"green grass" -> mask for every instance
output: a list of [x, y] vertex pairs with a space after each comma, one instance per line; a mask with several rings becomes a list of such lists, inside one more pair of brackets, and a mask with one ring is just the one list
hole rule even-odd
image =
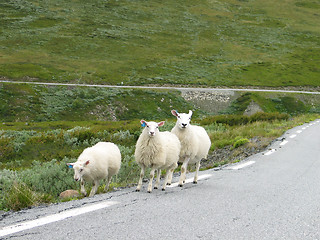
[[[266, 118], [262, 114], [260, 118], [254, 119], [257, 117], [252, 116], [253, 121], [239, 121], [238, 117], [234, 115], [235, 121], [234, 121], [232, 116], [228, 116], [223, 124], [218, 122], [222, 122], [221, 119], [209, 118], [204, 121], [200, 121], [208, 131], [212, 142], [211, 150], [222, 148], [229, 145], [233, 145], [235, 148], [250, 139], [255, 137], [259, 137], [267, 139], [267, 144], [277, 137], [281, 136], [284, 132], [293, 127], [309, 121], [319, 117], [319, 115], [300, 115], [293, 118], [285, 118], [281, 115], [275, 116], [271, 113], [270, 118]], [[228, 121], [230, 124], [229, 126]]]
[[[22, 84], [0, 83], [0, 122], [3, 128], [10, 127], [11, 122], [25, 122], [20, 124], [20, 129], [31, 129], [33, 122], [46, 122], [47, 128], [56, 127], [60, 124], [61, 128], [65, 128], [63, 121], [67, 121], [70, 127], [70, 121], [83, 123], [74, 123], [84, 125], [85, 121], [93, 122], [96, 121], [99, 126], [101, 121], [115, 121], [112, 124], [116, 130], [123, 129], [117, 122], [119, 120], [131, 120], [143, 118], [147, 120], [164, 120], [172, 118], [171, 109], [179, 109], [180, 112], [184, 112], [190, 109], [194, 109], [194, 117], [198, 117], [203, 115], [207, 115], [207, 113], [184, 99], [179, 91], [151, 90], [98, 88], [86, 87], [50, 86]], [[247, 107], [252, 101], [257, 103], [261, 107], [264, 112], [272, 113], [277, 112], [290, 114], [315, 113], [320, 113], [319, 107], [320, 101], [317, 96], [299, 94], [251, 93], [244, 93], [236, 99], [231, 104], [223, 113], [232, 114], [243, 114]]]
[[259, 106], [263, 112], [272, 113], [285, 113], [293, 115], [311, 112], [315, 113], [319, 111], [320, 100], [318, 96], [290, 93], [271, 93], [273, 94], [265, 93], [259, 93], [247, 92], [242, 94], [230, 104], [231, 105], [220, 113], [227, 114], [238, 114], [242, 115], [245, 111], [250, 103], [253, 102], [259, 105]]
[[51, 121], [110, 121], [136, 119], [142, 117], [148, 120], [163, 120], [172, 116], [170, 112], [172, 108], [178, 108], [182, 111], [186, 111], [194, 107], [182, 98], [178, 91], [151, 90], [125, 89], [93, 88], [85, 87], [72, 87], [34, 86], [26, 84], [18, 84], [0, 83], [0, 121], [5, 122], [20, 122], [24, 121], [28, 122]]
[[275, 0], [239, 1], [233, 0], [201, 1], [179, 0], [170, 2], [154, 1], [107, 1], [95, 0], [89, 1], [79, 0], [73, 1], [51, 0], [24, 0], [0, 2], [0, 76], [12, 79], [19, 79], [56, 82], [64, 82], [141, 85], [150, 84], [177, 84], [181, 85], [228, 86], [319, 86], [320, 67], [320, 28], [318, 22], [319, 2], [312, 0], [297, 1], [293, 0], [279, 2]]

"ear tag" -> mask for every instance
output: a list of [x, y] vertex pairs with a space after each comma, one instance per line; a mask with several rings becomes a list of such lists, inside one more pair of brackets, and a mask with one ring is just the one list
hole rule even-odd
[[146, 127], [146, 123], [144, 121], [141, 125], [142, 127]]
[[73, 165], [70, 165], [67, 167], [72, 168], [73, 168]]

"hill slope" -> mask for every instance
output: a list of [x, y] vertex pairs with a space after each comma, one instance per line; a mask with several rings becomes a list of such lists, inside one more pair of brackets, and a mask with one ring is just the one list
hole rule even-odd
[[231, 86], [247, 85], [260, 86], [319, 86], [320, 67], [320, 33], [319, 16], [320, 2], [315, 0], [290, 0], [286, 1], [270, 0], [203, 0], [150, 1], [82, 0], [65, 1], [61, 0], [20, 0], [18, 1], [1, 1], [0, 8], [0, 75], [4, 78], [59, 82], [75, 82], [136, 85], [149, 84], [184, 84], [218, 86], [222, 85]]

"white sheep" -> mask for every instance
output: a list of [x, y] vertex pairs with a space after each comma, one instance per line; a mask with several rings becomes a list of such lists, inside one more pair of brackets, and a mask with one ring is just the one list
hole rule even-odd
[[171, 173], [171, 177], [173, 172], [178, 165], [177, 163], [179, 159], [180, 147], [180, 141], [175, 135], [170, 132], [160, 132], [158, 128], [164, 125], [164, 121], [158, 123], [154, 122], [147, 122], [141, 119], [141, 125], [145, 127], [140, 136], [136, 144], [135, 155], [135, 159], [137, 163], [141, 168], [140, 178], [137, 186], [136, 191], [140, 191], [142, 185], [142, 181], [146, 168], [149, 167], [151, 168], [149, 185], [148, 186], [148, 192], [151, 193], [152, 189], [152, 183], [154, 176], [156, 170], [157, 172], [157, 178], [156, 183], [154, 188], [157, 189], [160, 181], [161, 170], [165, 169], [166, 171], [165, 179], [162, 188], [163, 192], [164, 191], [168, 182], [171, 183], [172, 176], [170, 179], [169, 177]]
[[107, 183], [103, 191], [107, 191], [113, 175], [117, 174], [120, 168], [121, 164], [121, 154], [119, 149], [114, 143], [108, 142], [100, 142], [95, 145], [91, 147], [85, 149], [80, 155], [75, 163], [66, 163], [69, 167], [74, 169], [74, 179], [77, 181], [81, 180], [81, 193], [86, 197], [87, 193], [84, 186], [85, 182], [93, 182], [93, 186], [91, 191], [89, 197], [91, 197], [95, 194], [97, 190], [99, 185], [99, 181], [103, 179], [107, 179]]
[[188, 164], [192, 164], [196, 163], [196, 170], [193, 182], [197, 184], [198, 177], [198, 173], [200, 166], [200, 161], [207, 158], [208, 153], [211, 146], [211, 142], [209, 137], [206, 131], [203, 127], [190, 124], [192, 113], [190, 109], [188, 114], [184, 113], [178, 113], [175, 109], [170, 112], [177, 117], [177, 121], [175, 127], [170, 131], [178, 137], [181, 143], [181, 147], [180, 156], [179, 162], [182, 162], [181, 171], [181, 175], [179, 181], [179, 186], [183, 186], [186, 178], [186, 173]]

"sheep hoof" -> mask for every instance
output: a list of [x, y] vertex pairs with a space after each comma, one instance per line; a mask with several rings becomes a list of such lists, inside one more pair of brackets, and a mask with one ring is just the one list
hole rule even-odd
[[153, 191], [149, 190], [146, 192], [150, 193]]
[[193, 184], [197, 184], [197, 181], [193, 181]]
[[167, 183], [167, 185], [171, 185], [171, 183]]
[[134, 191], [139, 192], [140, 192], [140, 189], [137, 189]]
[[162, 188], [162, 191], [165, 191], [165, 188]]
[[177, 186], [182, 187], [183, 187], [183, 184], [180, 184]]
[[158, 189], [158, 187], [154, 187], [154, 189]]

